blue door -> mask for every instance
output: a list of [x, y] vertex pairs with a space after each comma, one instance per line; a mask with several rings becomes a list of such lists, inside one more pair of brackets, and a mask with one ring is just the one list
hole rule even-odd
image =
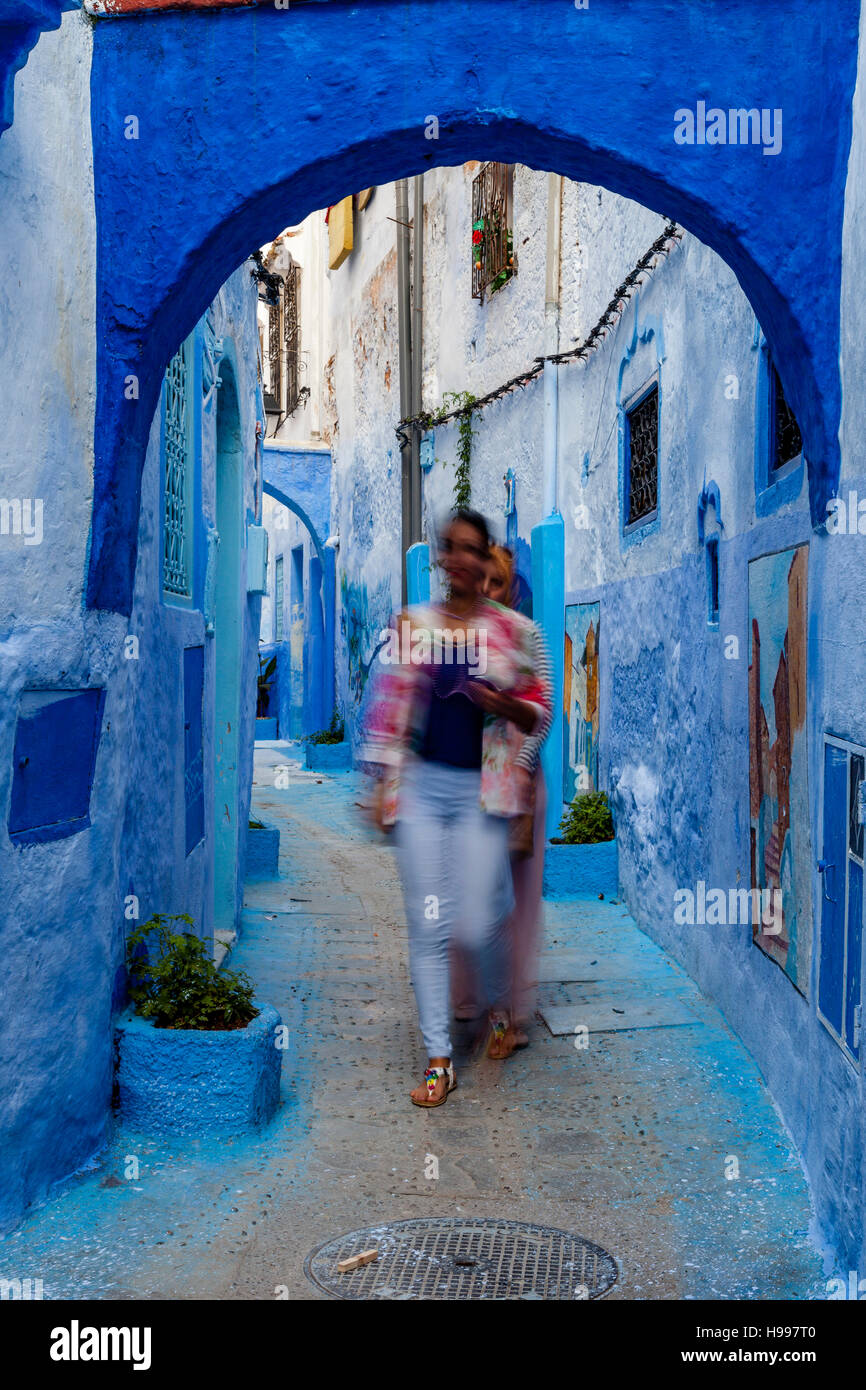
[[864, 826], [858, 822], [858, 791], [864, 775], [864, 754], [840, 741], [825, 742], [823, 790], [823, 836], [821, 884], [821, 936], [819, 961], [818, 1012], [832, 1034], [855, 1061], [859, 1058], [860, 1033]]
[[864, 825], [860, 822], [858, 811], [859, 791], [866, 769], [866, 762], [863, 755], [851, 752], [849, 756], [848, 873], [847, 938], [846, 990], [845, 999], [845, 1040], [853, 1056], [859, 1059], [860, 1039], [861, 974], [863, 917]]

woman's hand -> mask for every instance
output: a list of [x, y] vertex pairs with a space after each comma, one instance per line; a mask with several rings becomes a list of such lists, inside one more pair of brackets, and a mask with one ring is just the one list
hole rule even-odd
[[537, 714], [535, 707], [505, 692], [495, 690], [480, 681], [470, 681], [468, 689], [470, 696], [486, 712], [513, 722], [525, 733], [530, 733], [535, 726]]

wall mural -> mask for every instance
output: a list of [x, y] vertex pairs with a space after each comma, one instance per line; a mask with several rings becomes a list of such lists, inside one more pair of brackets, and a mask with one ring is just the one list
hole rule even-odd
[[369, 592], [366, 584], [350, 580], [344, 570], [340, 580], [340, 628], [345, 646], [347, 673], [347, 696], [357, 709], [361, 702], [370, 673], [379, 651], [386, 641], [381, 634], [389, 625], [393, 609], [389, 577], [382, 578]]
[[565, 614], [565, 647], [563, 697], [564, 711], [564, 781], [563, 793], [565, 801], [571, 802], [577, 792], [598, 790], [599, 681], [598, 676], [598, 656], [600, 603], [566, 605]]
[[812, 940], [810, 823], [808, 798], [806, 713], [808, 545], [803, 545], [754, 560], [749, 564], [749, 612], [750, 624], [749, 679], [751, 888], [760, 890], [768, 908], [752, 928], [754, 943], [781, 967], [801, 993], [808, 995]]

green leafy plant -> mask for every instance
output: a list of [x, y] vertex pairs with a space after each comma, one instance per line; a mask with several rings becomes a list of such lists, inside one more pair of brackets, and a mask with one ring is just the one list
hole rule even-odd
[[216, 1030], [230, 1030], [244, 1028], [260, 1011], [252, 1004], [254, 986], [245, 972], [218, 971], [208, 953], [206, 944], [191, 931], [172, 929], [177, 922], [193, 927], [193, 919], [187, 914], [156, 914], [129, 934], [126, 944], [128, 991], [138, 1015], [152, 1020], [157, 1028]]
[[489, 294], [492, 295], [514, 276], [513, 232], [509, 228], [506, 233], [507, 241], [506, 266], [500, 270], [489, 286]]
[[276, 654], [268, 659], [259, 654], [258, 660], [259, 668], [257, 680], [257, 718], [266, 717], [269, 706], [270, 692], [277, 663]]
[[318, 731], [308, 736], [308, 743], [320, 745], [325, 744], [331, 745], [344, 742], [344, 722], [335, 707], [328, 729]]
[[471, 502], [471, 476], [470, 471], [472, 447], [472, 441], [476, 433], [472, 427], [473, 413], [471, 409], [476, 400], [475, 395], [467, 391], [444, 393], [443, 403], [447, 409], [460, 408], [463, 412], [459, 417], [458, 430], [457, 465], [455, 471], [454, 505], [456, 509], [469, 506]]
[[577, 794], [560, 824], [560, 837], [551, 839], [554, 844], [593, 844], [615, 839], [615, 830], [606, 792], [587, 792]]

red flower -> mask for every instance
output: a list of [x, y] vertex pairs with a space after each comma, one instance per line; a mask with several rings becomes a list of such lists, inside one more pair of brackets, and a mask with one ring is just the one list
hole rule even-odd
[[475, 230], [477, 231], [473, 231], [472, 240], [474, 245], [477, 245], [481, 243], [483, 238], [481, 231]]

